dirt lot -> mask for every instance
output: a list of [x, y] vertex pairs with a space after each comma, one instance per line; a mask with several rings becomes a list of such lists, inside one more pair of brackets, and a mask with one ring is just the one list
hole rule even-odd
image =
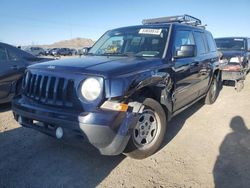
[[151, 157], [144, 160], [134, 160], [122, 156], [108, 157], [99, 155], [97, 151], [87, 144], [75, 145], [59, 141], [37, 132], [26, 128], [22, 128], [13, 120], [9, 105], [1, 105], [0, 114], [0, 187], [113, 187], [228, 187], [249, 187], [250, 183], [250, 79], [249, 74], [244, 89], [241, 93], [236, 93], [232, 87], [224, 87], [216, 103], [211, 106], [204, 106], [198, 103], [173, 119], [169, 124], [165, 140], [161, 150]]

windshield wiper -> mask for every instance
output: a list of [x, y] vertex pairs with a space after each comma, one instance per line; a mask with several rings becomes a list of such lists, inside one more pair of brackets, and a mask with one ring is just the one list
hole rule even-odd
[[114, 52], [116, 53], [111, 53], [107, 52], [107, 53], [100, 54], [98, 55], [110, 56], [114, 55], [115, 56], [128, 56], [130, 55], [126, 53]]

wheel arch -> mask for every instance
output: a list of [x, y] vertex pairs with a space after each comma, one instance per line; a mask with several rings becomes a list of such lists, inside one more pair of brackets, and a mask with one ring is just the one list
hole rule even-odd
[[139, 102], [143, 102], [141, 101], [145, 98], [151, 98], [157, 101], [161, 105], [164, 110], [166, 114], [167, 120], [169, 120], [171, 119], [172, 109], [173, 108], [172, 103], [170, 100], [165, 100], [170, 98], [170, 92], [165, 93], [164, 89], [156, 86], [147, 86], [142, 88], [141, 89], [136, 91], [131, 97], [134, 101], [139, 99]]

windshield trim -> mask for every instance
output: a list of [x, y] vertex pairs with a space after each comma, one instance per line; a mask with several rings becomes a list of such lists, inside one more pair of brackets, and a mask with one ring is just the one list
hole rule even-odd
[[162, 59], [165, 59], [167, 55], [168, 48], [170, 43], [170, 40], [171, 36], [170, 36], [172, 32], [173, 25], [171, 24], [170, 24], [167, 35], [169, 35], [167, 37], [167, 41], [166, 42], [164, 51], [162, 55]]

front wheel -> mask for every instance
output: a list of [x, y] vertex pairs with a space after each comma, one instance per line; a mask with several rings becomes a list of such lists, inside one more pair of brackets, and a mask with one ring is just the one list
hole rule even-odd
[[137, 123], [131, 135], [131, 138], [124, 152], [124, 154], [132, 158], [138, 159], [142, 159], [147, 157], [155, 153], [159, 148], [163, 140], [165, 135], [167, 122], [166, 121], [166, 115], [164, 110], [160, 104], [156, 101], [150, 98], [146, 98], [143, 102], [143, 104], [145, 107], [139, 118]]
[[212, 82], [206, 96], [205, 100], [205, 104], [213, 104], [216, 100], [219, 94], [219, 76], [214, 75], [212, 81]]

